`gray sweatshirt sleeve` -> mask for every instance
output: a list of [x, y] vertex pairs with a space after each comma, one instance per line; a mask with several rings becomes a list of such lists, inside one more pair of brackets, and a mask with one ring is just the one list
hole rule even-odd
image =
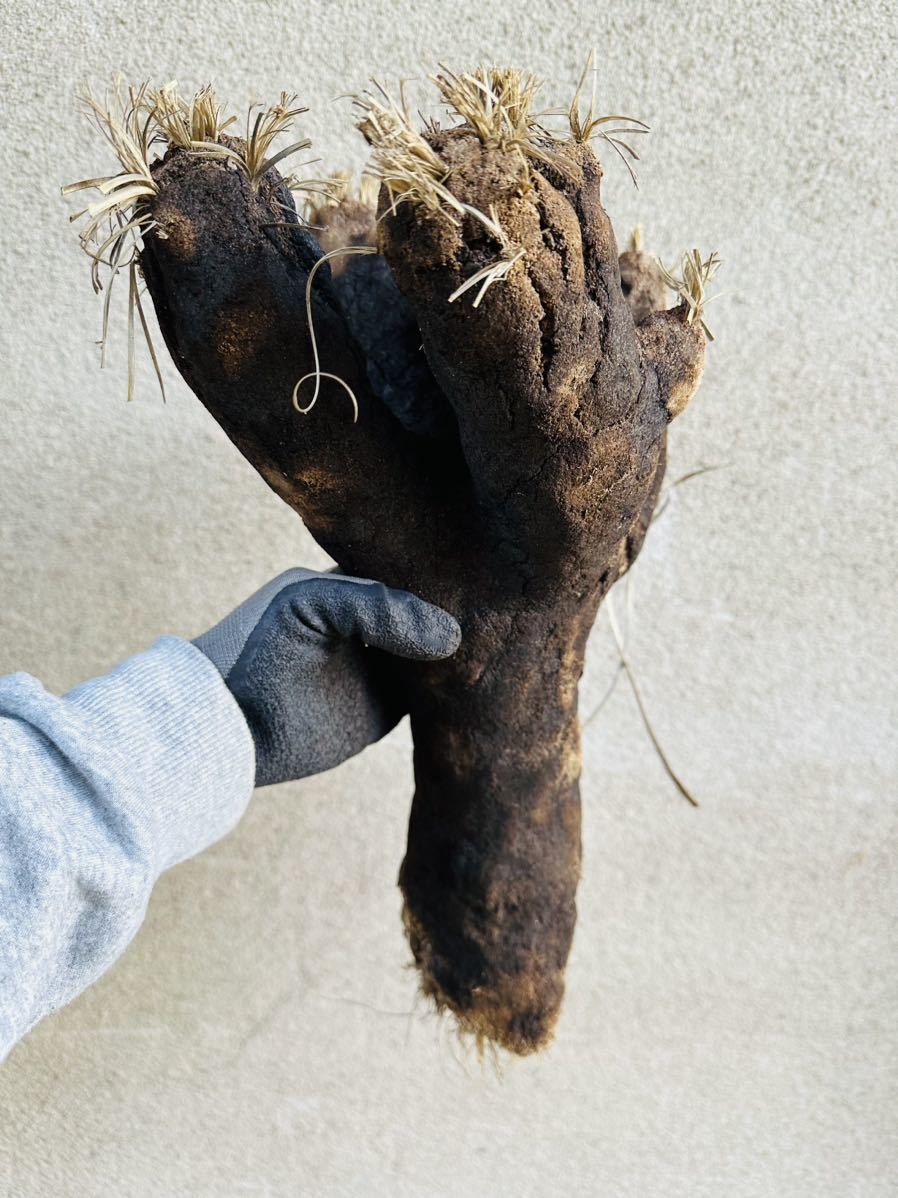
[[162, 871], [214, 843], [237, 823], [252, 793], [255, 768], [253, 742], [247, 723], [213, 663], [190, 642], [165, 636], [144, 653], [128, 659], [109, 674], [84, 683], [60, 699], [48, 693], [35, 678], [22, 673], [0, 678], [0, 1059], [39, 1019], [71, 1000], [110, 967], [131, 940], [142, 921], [152, 887]]

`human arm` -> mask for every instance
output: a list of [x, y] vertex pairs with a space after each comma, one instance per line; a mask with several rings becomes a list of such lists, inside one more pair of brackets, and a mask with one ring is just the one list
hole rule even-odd
[[208, 847], [231, 829], [247, 805], [254, 784], [299, 777], [331, 767], [383, 735], [403, 713], [382, 685], [371, 645], [407, 656], [443, 656], [457, 646], [458, 629], [451, 617], [413, 597], [369, 582], [294, 570], [276, 579], [193, 644], [172, 636], [59, 698], [26, 673], [0, 678], [0, 1059], [43, 1016], [67, 1003], [110, 967], [140, 927], [154, 883], [164, 870]]

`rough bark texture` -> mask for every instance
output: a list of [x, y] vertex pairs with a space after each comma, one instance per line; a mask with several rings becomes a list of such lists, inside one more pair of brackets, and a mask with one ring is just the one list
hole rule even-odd
[[[288, 197], [275, 170], [255, 189], [234, 165], [173, 150], [156, 168], [155, 230], [145, 238], [142, 267], [168, 347], [188, 383], [259, 473], [297, 512], [342, 569], [413, 590], [453, 611], [463, 625], [463, 645], [454, 658], [437, 664], [394, 663], [396, 685], [405, 688], [414, 736], [416, 789], [402, 874], [406, 927], [425, 991], [454, 1012], [463, 1028], [522, 1054], [546, 1044], [558, 1016], [575, 919], [580, 857], [578, 686], [586, 641], [601, 599], [639, 553], [664, 474], [666, 426], [696, 388], [704, 355], [704, 335], [680, 307], [659, 313], [664, 291], [648, 256], [623, 262], [633, 308], [623, 293], [615, 237], [600, 201], [600, 166], [588, 148], [570, 144], [563, 172], [540, 166], [526, 186], [517, 157], [484, 147], [468, 129], [429, 134], [450, 170], [448, 185], [461, 200], [495, 216], [526, 258], [473, 309], [467, 297], [447, 303], [454, 288], [497, 255], [496, 243], [475, 219], [455, 224], [406, 203], [375, 218], [355, 200], [324, 212], [319, 242], [306, 229], [280, 227]], [[303, 417], [289, 403], [293, 384], [313, 366], [304, 304], [307, 273], [323, 250], [377, 239], [377, 257], [345, 258], [317, 271], [311, 295], [322, 368], [345, 379], [360, 401], [357, 425], [344, 391], [325, 379], [317, 406]]]

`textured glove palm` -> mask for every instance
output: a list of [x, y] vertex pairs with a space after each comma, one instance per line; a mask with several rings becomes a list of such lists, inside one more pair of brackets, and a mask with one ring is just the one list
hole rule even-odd
[[388, 683], [380, 651], [414, 660], [436, 660], [453, 654], [460, 641], [460, 627], [451, 615], [415, 596], [368, 580], [295, 568], [275, 578], [213, 628], [192, 642], [215, 664], [244, 713], [256, 744], [256, 786], [296, 779], [330, 769], [382, 737], [405, 714], [400, 697]]

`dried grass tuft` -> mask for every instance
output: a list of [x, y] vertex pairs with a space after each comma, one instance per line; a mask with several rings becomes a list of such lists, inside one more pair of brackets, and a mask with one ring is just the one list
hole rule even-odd
[[[291, 130], [294, 120], [309, 109], [296, 104], [297, 96], [283, 92], [276, 104], [264, 107], [258, 102], [249, 105], [247, 114], [245, 134], [242, 144], [224, 145], [211, 140], [191, 143], [190, 148], [213, 156], [224, 157], [236, 163], [246, 174], [253, 188], [257, 190], [266, 172], [292, 155], [311, 146], [310, 138], [302, 138], [275, 152], [271, 152], [277, 139]], [[297, 181], [292, 176], [286, 181], [288, 186], [296, 185]]]
[[[289, 131], [295, 118], [308, 110], [296, 104], [296, 97], [283, 92], [278, 103], [267, 107], [251, 104], [247, 117], [245, 143], [222, 144], [221, 137], [235, 125], [237, 117], [228, 115], [207, 83], [187, 100], [173, 81], [155, 89], [146, 82], [128, 86], [119, 75], [101, 99], [86, 85], [77, 97], [90, 122], [114, 152], [120, 169], [109, 174], [80, 180], [61, 189], [64, 196], [91, 189], [99, 194], [97, 199], [69, 219], [82, 222], [78, 240], [91, 261], [91, 279], [95, 293], [105, 290], [101, 337], [101, 365], [105, 365], [113, 284], [121, 272], [129, 273], [128, 321], [128, 399], [134, 395], [135, 329], [139, 321], [164, 398], [164, 384], [141, 299], [139, 259], [143, 235], [155, 227], [149, 205], [158, 190], [151, 167], [170, 145], [197, 154], [225, 158], [239, 166], [256, 189], [266, 172], [311, 144], [307, 138], [296, 140], [279, 150], [274, 143]], [[284, 182], [291, 190], [322, 196], [329, 195], [327, 181], [290, 175]]]
[[439, 74], [431, 76], [445, 103], [478, 137], [484, 146], [519, 155], [521, 161], [523, 185], [529, 185], [531, 161], [535, 161], [565, 172], [568, 168], [554, 148], [552, 134], [540, 124], [540, 113], [534, 112], [534, 103], [542, 82], [537, 77], [514, 68], [481, 65], [471, 72], [457, 74], [442, 65]]
[[[500, 245], [500, 258], [476, 272], [451, 294], [448, 302], [453, 302], [474, 287], [480, 285], [474, 304], [478, 306], [491, 285], [506, 278], [514, 265], [523, 258], [525, 252], [512, 245], [492, 208], [489, 214], [458, 199], [446, 185], [449, 169], [423, 133], [415, 127], [403, 87], [397, 100], [375, 80], [374, 91], [369, 90], [352, 96], [357, 126], [372, 148], [372, 159], [365, 172], [387, 190], [390, 202], [386, 211], [394, 213], [399, 203], [413, 203], [433, 215], [458, 223], [465, 215], [479, 222]], [[527, 88], [520, 86], [514, 96], [506, 90], [506, 101], [515, 119], [524, 120], [528, 111]], [[490, 109], [497, 129], [506, 119], [497, 110]], [[438, 85], [450, 77], [445, 75], [435, 77]], [[482, 107], [485, 113], [491, 102], [484, 99]], [[474, 84], [469, 98], [473, 104]], [[505, 71], [502, 76], [520, 74]], [[475, 78], [464, 75], [463, 80]]]
[[666, 285], [675, 292], [686, 309], [686, 322], [691, 324], [698, 320], [709, 340], [715, 340], [702, 317], [707, 304], [716, 297], [707, 295], [707, 286], [715, 276], [722, 262], [716, 252], [712, 252], [704, 261], [698, 248], [682, 255], [679, 273], [675, 273], [675, 269], [669, 270], [659, 261], [662, 277]]
[[533, 104], [542, 83], [537, 77], [514, 68], [480, 65], [471, 72], [456, 74], [441, 64], [440, 71], [431, 77], [447, 105], [467, 124], [471, 126], [484, 144], [504, 149], [514, 148], [529, 136], [534, 124]]
[[[638, 186], [638, 180], [632, 163], [639, 160], [639, 156], [633, 146], [623, 139], [648, 133], [650, 127], [639, 119], [621, 114], [597, 115], [596, 103], [597, 81], [597, 69], [595, 61], [595, 50], [591, 50], [567, 113], [570, 136], [577, 143], [585, 144], [597, 138], [605, 141], [617, 154], [626, 167], [634, 184]], [[583, 90], [587, 77], [592, 74], [589, 105], [584, 113], [582, 110]]]
[[224, 108], [218, 101], [210, 84], [203, 85], [189, 100], [181, 95], [176, 82], [171, 82], [149, 93], [150, 110], [157, 127], [157, 135], [161, 141], [186, 149], [198, 149], [217, 142], [221, 135], [237, 122], [237, 117], [233, 115], [227, 116]]
[[367, 173], [357, 177], [352, 171], [342, 170], [335, 172], [324, 180], [327, 191], [326, 197], [318, 201], [309, 201], [317, 211], [325, 211], [337, 207], [347, 202], [357, 202], [367, 207], [376, 207], [379, 193], [379, 181]]
[[465, 207], [444, 184], [450, 171], [421, 131], [416, 128], [410, 113], [404, 87], [400, 88], [399, 99], [395, 98], [374, 80], [372, 89], [351, 96], [356, 125], [372, 149], [372, 158], [365, 172], [387, 188], [391, 211], [400, 203], [414, 203], [435, 215], [463, 216]]
[[119, 274], [125, 270], [129, 278], [128, 319], [128, 400], [134, 396], [134, 361], [135, 317], [139, 318], [164, 399], [164, 383], [140, 298], [138, 257], [142, 235], [155, 227], [147, 203], [158, 191], [150, 169], [153, 144], [157, 134], [148, 83], [126, 87], [120, 75], [102, 100], [86, 85], [79, 94], [78, 99], [90, 122], [111, 147], [121, 170], [104, 176], [83, 179], [62, 188], [63, 196], [86, 190], [99, 192], [99, 198], [70, 217], [71, 222], [84, 221], [79, 236], [80, 245], [91, 261], [91, 279], [95, 294], [104, 289], [104, 267], [106, 279], [101, 332], [101, 366], [105, 365], [112, 287]]
[[[156, 131], [152, 112], [147, 112], [148, 84], [126, 87], [120, 77], [115, 80], [111, 89], [101, 101], [87, 85], [78, 95], [78, 100], [90, 122], [112, 148], [121, 169], [107, 175], [79, 180], [64, 187], [61, 194], [67, 195], [86, 190], [98, 191], [101, 197], [69, 218], [73, 222], [86, 218], [79, 235], [83, 247], [96, 265], [112, 245], [107, 235], [115, 233], [125, 224], [147, 224], [151, 218], [140, 203], [154, 196], [158, 189], [150, 170], [153, 144]], [[97, 288], [96, 273], [92, 268], [92, 277]]]
[[331, 214], [344, 203], [356, 203], [368, 209], [376, 209], [380, 187], [379, 181], [366, 173], [358, 177], [351, 171], [339, 171], [319, 181], [314, 191], [308, 186], [302, 186], [301, 211], [303, 220], [312, 228], [327, 223]]

